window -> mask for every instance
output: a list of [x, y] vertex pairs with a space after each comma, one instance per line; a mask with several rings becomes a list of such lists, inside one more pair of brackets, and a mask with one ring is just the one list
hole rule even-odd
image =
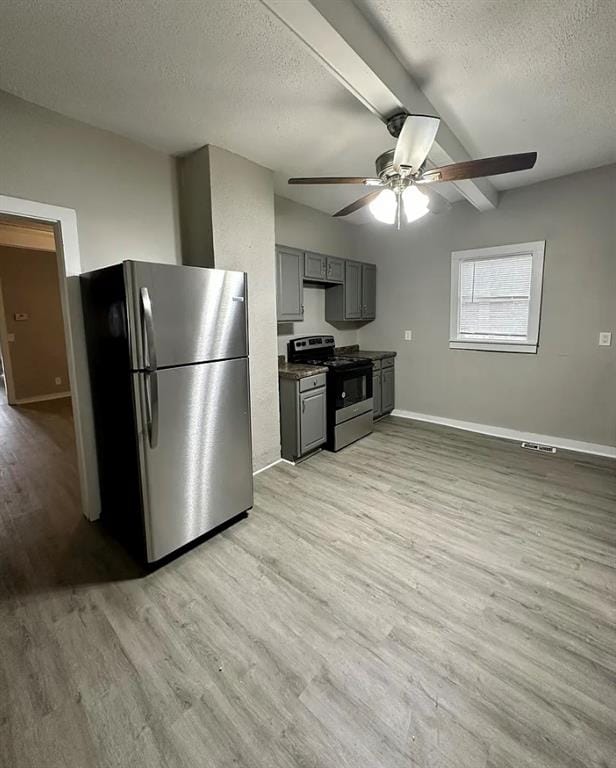
[[452, 252], [451, 293], [450, 348], [534, 353], [537, 349], [541, 302], [543, 267], [545, 241]]

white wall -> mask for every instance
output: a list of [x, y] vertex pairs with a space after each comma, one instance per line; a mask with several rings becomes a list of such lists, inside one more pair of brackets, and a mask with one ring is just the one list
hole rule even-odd
[[[355, 240], [357, 227], [309, 207], [302, 205], [283, 197], [275, 196], [275, 213], [276, 243], [287, 246], [350, 259], [357, 258]], [[304, 283], [304, 321], [296, 323], [284, 323], [278, 325], [278, 351], [280, 355], [286, 354], [286, 346], [289, 339], [299, 336], [327, 333], [334, 335], [338, 347], [358, 343], [358, 330], [362, 324], [352, 323], [340, 323], [333, 325], [325, 321], [325, 287]]]
[[[374, 225], [358, 226], [357, 245], [361, 257], [378, 263], [377, 320], [360, 330], [360, 344], [365, 348], [390, 348], [399, 351], [396, 363], [396, 408], [432, 415], [612, 446], [616, 445], [616, 166], [610, 166], [505, 192], [496, 211], [478, 213], [465, 203], [456, 204], [450, 212], [428, 217], [399, 231]], [[537, 355], [460, 350], [449, 350], [450, 255], [453, 250], [546, 239], [543, 299], [539, 349]], [[598, 331], [613, 331], [612, 347], [598, 347]], [[407, 343], [402, 340], [404, 328], [413, 330], [413, 342]]]
[[[66, 118], [0, 92], [0, 194], [70, 208], [76, 211], [82, 272], [128, 259], [173, 263], [180, 263], [175, 161], [170, 157], [112, 134]], [[96, 486], [96, 467], [91, 403], [78, 279], [69, 278], [69, 312], [74, 341], [77, 387], [80, 393], [81, 420], [86, 454], [87, 474], [91, 485]]]

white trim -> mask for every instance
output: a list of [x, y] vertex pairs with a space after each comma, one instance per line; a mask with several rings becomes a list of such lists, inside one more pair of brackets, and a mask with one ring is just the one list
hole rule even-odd
[[[494, 246], [451, 252], [450, 334], [449, 349], [467, 349], [471, 350], [525, 353], [536, 353], [539, 335], [545, 248], [545, 240], [501, 246]], [[532, 265], [527, 338], [516, 341], [482, 339], [472, 340], [459, 335], [458, 331], [460, 306], [459, 295], [459, 287], [460, 265], [466, 261], [485, 260], [528, 254], [532, 255]]]
[[461, 430], [473, 432], [520, 442], [532, 442], [550, 445], [565, 450], [612, 458], [616, 458], [616, 446], [612, 446], [586, 442], [572, 439], [515, 430], [507, 428], [453, 419], [403, 410], [395, 409], [391, 415], [407, 419], [438, 424]]
[[[53, 223], [54, 227], [60, 286], [60, 293], [64, 325], [76, 444], [77, 460], [83, 515], [90, 520], [96, 520], [100, 514], [100, 499], [89, 379], [83, 371], [86, 355], [78, 277], [81, 272], [81, 264], [76, 213], [73, 209], [12, 197], [0, 195], [0, 214], [14, 215]], [[82, 376], [78, 371], [75, 350], [80, 354]]]
[[537, 353], [537, 344], [521, 344], [513, 342], [470, 342], [451, 340], [449, 342], [449, 349], [455, 349], [474, 350], [481, 351], [512, 352]]
[[67, 398], [71, 396], [71, 391], [65, 391], [51, 394], [35, 396], [27, 398], [23, 398], [17, 399], [14, 402], [15, 405], [20, 405], [53, 400]]
[[258, 470], [253, 472], [253, 477], [271, 468], [284, 461], [286, 461], [284, 459], [280, 458]]
[[15, 402], [12, 363], [11, 356], [10, 343], [8, 340], [8, 334], [1, 278], [0, 280], [0, 353], [3, 363], [3, 369], [4, 385], [7, 403], [10, 405]]

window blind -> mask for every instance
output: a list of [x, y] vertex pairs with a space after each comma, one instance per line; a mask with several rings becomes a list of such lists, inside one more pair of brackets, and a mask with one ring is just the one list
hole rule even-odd
[[460, 263], [458, 334], [460, 338], [483, 340], [525, 340], [528, 334], [533, 257], [531, 253], [496, 258], [463, 260]]

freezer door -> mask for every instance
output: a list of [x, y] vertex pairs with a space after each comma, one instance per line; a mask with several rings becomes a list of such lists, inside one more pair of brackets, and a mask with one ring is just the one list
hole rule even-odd
[[246, 273], [205, 268], [124, 261], [132, 370], [142, 370], [152, 363], [148, 355], [148, 347], [155, 354], [157, 367], [168, 367], [199, 362], [242, 357], [248, 355]]
[[206, 363], [160, 370], [153, 374], [139, 372], [132, 374], [138, 424], [141, 480], [148, 562], [154, 562], [252, 506], [253, 498], [248, 360], [243, 359]]

